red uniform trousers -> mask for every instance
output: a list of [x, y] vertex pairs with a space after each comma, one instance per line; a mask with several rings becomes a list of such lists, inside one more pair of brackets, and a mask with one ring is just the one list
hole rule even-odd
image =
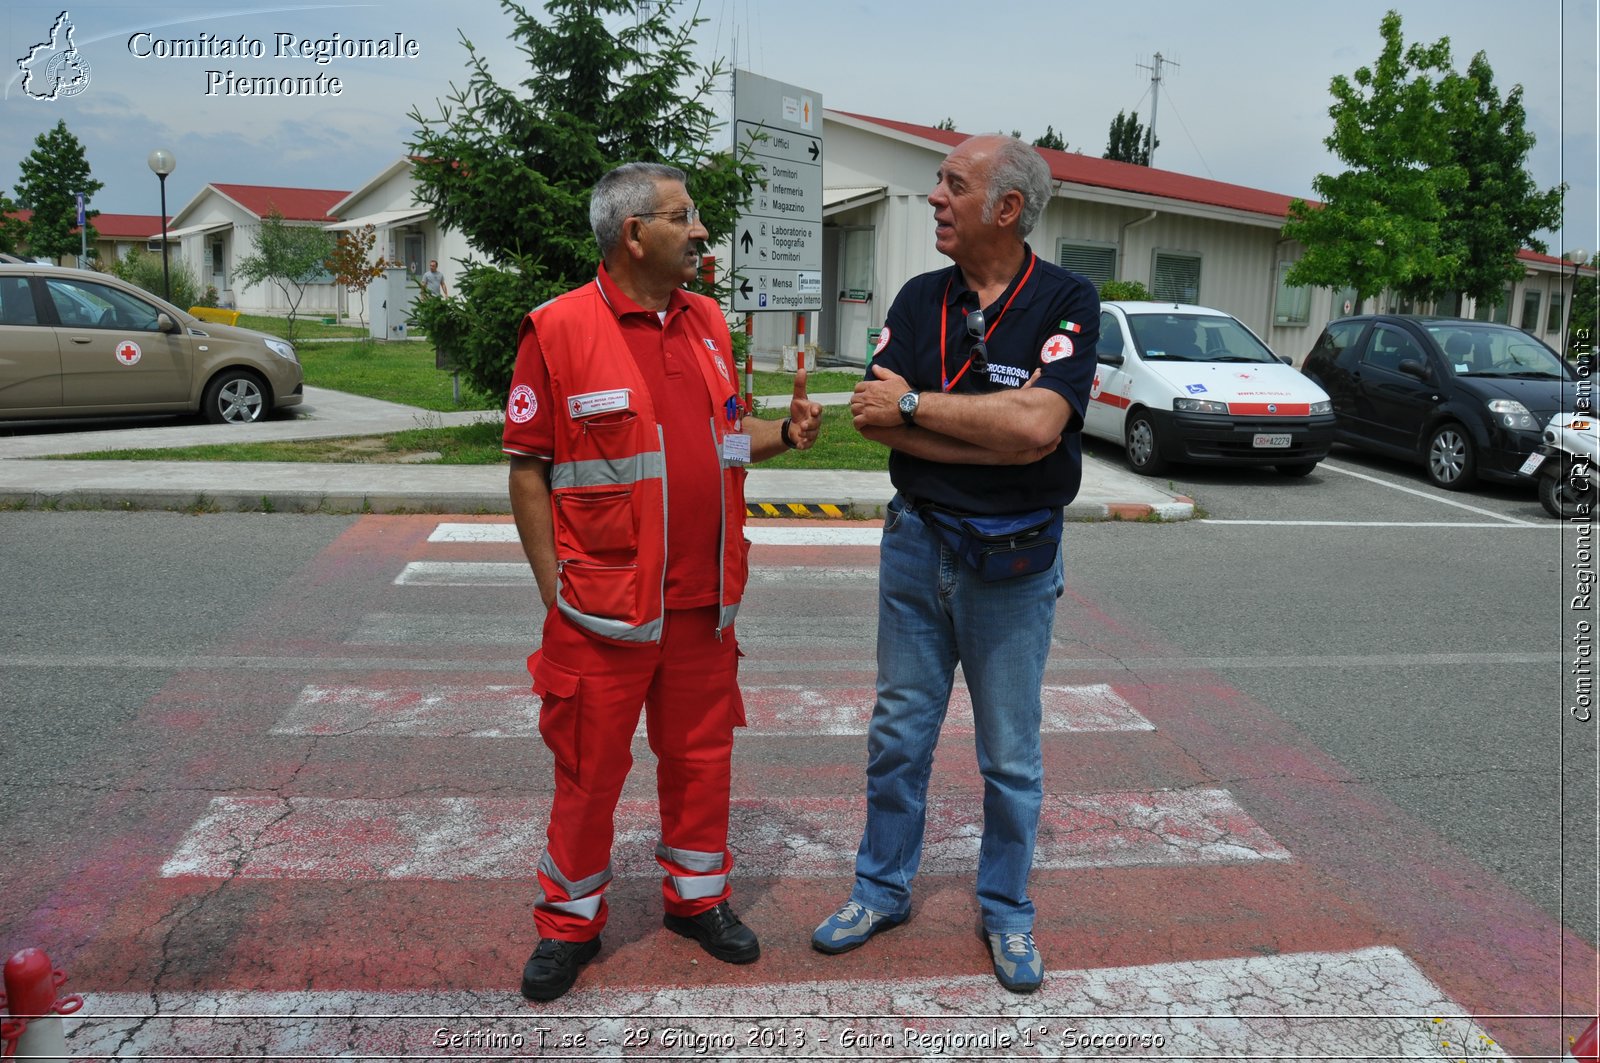
[[555, 785], [546, 852], [538, 868], [542, 893], [533, 911], [539, 937], [578, 941], [596, 938], [607, 920], [604, 890], [610, 881], [615, 809], [632, 763], [631, 746], [643, 706], [649, 744], [657, 759], [657, 785], [661, 830], [656, 856], [665, 872], [661, 889], [668, 914], [694, 916], [727, 899], [732, 861], [727, 845], [733, 728], [744, 724], [744, 709], [737, 683], [737, 647], [732, 628], [717, 633], [717, 606], [665, 611], [662, 641], [630, 647], [588, 636], [553, 608], [546, 618], [541, 649], [528, 659], [534, 692], [542, 697], [539, 730], [555, 761]]

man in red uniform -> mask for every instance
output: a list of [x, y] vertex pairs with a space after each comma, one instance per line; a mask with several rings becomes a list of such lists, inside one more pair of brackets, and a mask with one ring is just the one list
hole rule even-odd
[[701, 241], [707, 239], [680, 169], [634, 162], [605, 174], [592, 191], [590, 218], [603, 260], [596, 280], [533, 310], [522, 323], [504, 434], [514, 518], [547, 612], [541, 648], [528, 659], [533, 691], [541, 697], [540, 732], [555, 759], [555, 789], [534, 917], [541, 941], [523, 969], [522, 994], [533, 1001], [555, 1000], [571, 987], [581, 966], [597, 954], [606, 917], [614, 811], [632, 761], [630, 749], [642, 704], [650, 747], [657, 760], [664, 925], [727, 963], [750, 963], [759, 956], [759, 941], [729, 908], [727, 833], [733, 728], [744, 723], [733, 623], [746, 579], [748, 545], [743, 537], [745, 464], [815, 442], [822, 408], [805, 397], [803, 371], [797, 374], [788, 417], [781, 421], [744, 417], [738, 401], [731, 338], [718, 304], [681, 287], [697, 274]]

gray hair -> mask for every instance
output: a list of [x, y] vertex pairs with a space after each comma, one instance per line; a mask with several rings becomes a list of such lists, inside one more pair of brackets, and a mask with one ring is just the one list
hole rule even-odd
[[982, 217], [985, 222], [993, 221], [995, 207], [1006, 193], [1014, 190], [1021, 194], [1024, 202], [1017, 224], [1018, 235], [1025, 238], [1035, 227], [1052, 194], [1050, 169], [1036, 148], [1014, 137], [1002, 136], [991, 155], [988, 190]]
[[592, 190], [589, 211], [590, 221], [602, 258], [609, 256], [620, 242], [622, 226], [626, 218], [650, 212], [656, 208], [659, 181], [667, 181], [686, 184], [686, 175], [683, 170], [665, 164], [633, 162], [616, 167], [602, 176]]

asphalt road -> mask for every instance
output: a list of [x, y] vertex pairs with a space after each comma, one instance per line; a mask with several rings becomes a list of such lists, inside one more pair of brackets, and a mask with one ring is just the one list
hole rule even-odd
[[[1153, 722], [1160, 744], [1135, 734], [1051, 734], [1045, 743], [1050, 793], [1228, 794], [1248, 818], [1227, 828], [1259, 851], [1287, 850], [1288, 863], [1074, 871], [1070, 862], [1035, 874], [1052, 980], [1032, 1008], [1071, 1008], [1066, 970], [1272, 956], [1371, 944], [1399, 947], [1439, 988], [1507, 1044], [1545, 1052], [1553, 1030], [1503, 1017], [1560, 1011], [1563, 973], [1579, 988], [1596, 939], [1595, 727], [1569, 716], [1570, 591], [1577, 538], [1515, 490], [1447, 496], [1409, 469], [1340, 453], [1302, 481], [1248, 471], [1197, 473], [1175, 481], [1209, 516], [1183, 524], [1084, 524], [1068, 528], [1069, 578], [1047, 682], [1067, 690], [1099, 682]], [[194, 834], [218, 806], [308, 816], [306, 801], [536, 800], [549, 767], [536, 739], [486, 744], [448, 735], [404, 746], [358, 723], [296, 739], [285, 705], [307, 706], [308, 684], [517, 686], [538, 611], [512, 545], [429, 544], [442, 518], [0, 512], [0, 588], [12, 619], [0, 640], [0, 809], [9, 853], [0, 870], [0, 946], [53, 948], [82, 987], [121, 1003], [157, 988], [177, 1001], [222, 991], [463, 989], [480, 1010], [525, 956], [527, 884], [456, 866], [410, 876], [434, 884], [420, 891], [251, 869], [265, 853], [205, 850]], [[833, 868], [773, 876], [753, 840], [742, 903], [770, 953], [748, 972], [707, 971], [650, 933], [649, 891], [623, 875], [614, 892], [618, 930], [572, 1006], [651, 1007], [665, 987], [732, 978], [781, 1002], [820, 980], [906, 978], [993, 986], [971, 954], [969, 881], [932, 857], [922, 914], [898, 934], [896, 948], [827, 961], [805, 949], [803, 934], [849, 887]], [[871, 684], [871, 545], [758, 546], [741, 634], [752, 714]], [[860, 737], [813, 721], [752, 727], [737, 756], [736, 799], [768, 794], [802, 837], [848, 838], [859, 793]], [[970, 740], [947, 735], [934, 789], [971, 795]], [[469, 967], [447, 965], [421, 928], [443, 911], [460, 918], [447, 938]], [[357, 832], [344, 861], [379, 863], [380, 836]], [[725, 1011], [727, 1002], [686, 989], [678, 1000]], [[1262, 1049], [1247, 1038], [1188, 1050]], [[649, 806], [648, 769], [629, 788]], [[977, 997], [965, 1013], [1012, 1006]], [[1117, 1008], [1089, 989], [1082, 1008]]]

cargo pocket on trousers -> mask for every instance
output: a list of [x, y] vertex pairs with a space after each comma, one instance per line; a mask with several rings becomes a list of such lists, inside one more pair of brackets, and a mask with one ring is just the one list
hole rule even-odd
[[576, 773], [579, 767], [580, 679], [579, 672], [551, 660], [542, 650], [529, 658], [529, 667], [532, 680], [532, 692], [541, 698], [538, 725], [542, 739], [560, 767], [570, 773]]

